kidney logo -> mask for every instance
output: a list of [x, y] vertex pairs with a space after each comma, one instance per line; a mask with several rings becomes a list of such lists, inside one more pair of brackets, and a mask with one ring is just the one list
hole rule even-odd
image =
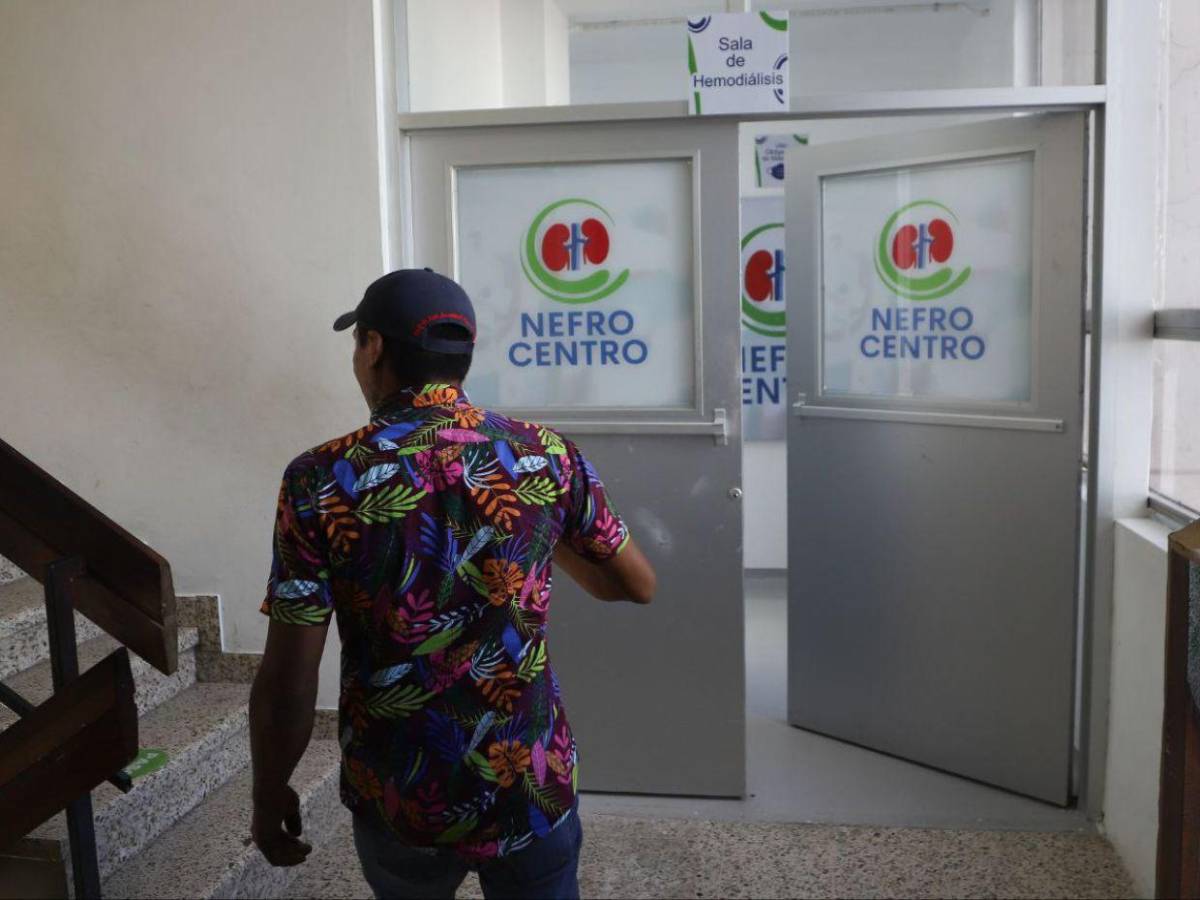
[[969, 265], [957, 268], [952, 264], [955, 260], [957, 216], [947, 207], [935, 201], [921, 200], [903, 206], [889, 217], [878, 237], [875, 253], [875, 268], [884, 285], [898, 297], [916, 301], [936, 300], [955, 292], [969, 279], [972, 270]]
[[786, 338], [785, 258], [783, 245], [784, 223], [768, 223], [753, 229], [742, 240], [742, 279], [741, 316], [743, 326], [753, 332], [766, 337]]
[[547, 205], [534, 218], [525, 235], [520, 252], [523, 272], [532, 285], [547, 297], [560, 303], [583, 304], [595, 302], [614, 293], [626, 282], [630, 274], [628, 268], [617, 271], [611, 264], [615, 228], [612, 218], [602, 206], [588, 199], [567, 198]]

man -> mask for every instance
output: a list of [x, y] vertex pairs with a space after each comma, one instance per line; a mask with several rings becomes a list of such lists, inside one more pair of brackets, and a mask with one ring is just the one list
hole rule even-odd
[[353, 812], [355, 841], [365, 877], [378, 897], [451, 897], [470, 868], [477, 869], [486, 896], [578, 897], [577, 865], [582, 836], [576, 810], [577, 754], [548, 654], [545, 631], [551, 596], [552, 560], [598, 599], [651, 602], [656, 575], [610, 504], [597, 474], [575, 445], [553, 431], [475, 407], [462, 390], [475, 341], [475, 312], [460, 285], [427, 269], [394, 271], [370, 285], [357, 309], [336, 320], [337, 332], [355, 326], [354, 371], [371, 412], [369, 425], [302, 454], [287, 467], [279, 496], [272, 569], [263, 610], [270, 618], [266, 650], [251, 696], [255, 842], [273, 865], [299, 865], [311, 849], [301, 839], [299, 800], [287, 783], [311, 736], [320, 661], [329, 622], [336, 615], [342, 645], [339, 713], [343, 801]]

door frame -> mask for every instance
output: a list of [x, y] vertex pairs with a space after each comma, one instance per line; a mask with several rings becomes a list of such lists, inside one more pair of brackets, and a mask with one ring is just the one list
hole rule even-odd
[[[1075, 744], [1075, 802], [1092, 821], [1102, 818], [1107, 751], [1115, 520], [1145, 510], [1148, 484], [1150, 429], [1148, 366], [1150, 338], [1138, 324], [1153, 310], [1153, 295], [1142, 289], [1153, 258], [1132, 266], [1130, 254], [1116, 251], [1131, 218], [1126, 214], [1121, 231], [1104, 213], [1113, 196], [1121, 199], [1123, 212], [1135, 198], [1154, 195], [1154, 156], [1144, 152], [1144, 135], [1157, 120], [1153, 95], [1146, 99], [1147, 84], [1156, 78], [1154, 67], [1139, 66], [1157, 46], [1160, 17], [1135, 15], [1128, 2], [1097, 0], [1097, 80], [1103, 83], [1109, 70], [1137, 73], [1112, 85], [867, 92], [832, 96], [793, 97], [789, 111], [776, 114], [745, 114], [726, 117], [740, 122], [968, 114], [1080, 111], [1089, 113], [1091, 156], [1090, 260], [1087, 269], [1091, 295], [1088, 419], [1087, 499], [1081, 559], [1085, 572], [1077, 652], [1082, 664]], [[688, 117], [686, 100], [624, 104], [517, 108], [398, 114], [399, 219], [390, 233], [398, 236], [401, 265], [414, 265], [411, 196], [410, 140], [413, 133], [434, 129], [679, 119]], [[1134, 222], [1153, 234], [1154, 212], [1139, 206]], [[1108, 32], [1124, 35], [1115, 47], [1107, 44]], [[1135, 385], [1145, 390], [1119, 391], [1117, 386]]]

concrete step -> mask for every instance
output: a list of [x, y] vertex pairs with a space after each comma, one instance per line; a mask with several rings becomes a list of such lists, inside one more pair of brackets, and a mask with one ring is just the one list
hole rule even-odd
[[[249, 684], [195, 684], [146, 714], [139, 722], [140, 747], [165, 751], [168, 762], [159, 770], [134, 780], [132, 789], [127, 795], [106, 782], [92, 792], [99, 864], [102, 879], [115, 872], [121, 863], [132, 857], [245, 767], [249, 760], [248, 704]], [[70, 879], [66, 819], [61, 813], [25, 838], [39, 843], [44, 854], [56, 848]]]
[[[196, 667], [194, 651], [200, 637], [196, 628], [178, 628], [178, 668], [174, 675], [166, 676], [135, 654], [130, 654], [132, 672], [135, 681], [137, 710], [142, 714], [164, 702], [196, 682]], [[52, 695], [52, 676], [49, 658], [4, 680], [7, 686], [35, 705], [42, 703]], [[83, 673], [122, 645], [106, 633], [78, 645], [79, 670]], [[15, 712], [0, 706], [0, 730], [7, 728], [19, 718]]]
[[[142, 851], [122, 865], [103, 883], [104, 896], [130, 898], [229, 898], [290, 896], [288, 886], [298, 870], [272, 867], [250, 842], [251, 800], [251, 774], [248, 766]], [[304, 838], [316, 847], [328, 840], [337, 820], [340, 749], [335, 741], [313, 741], [290, 781], [300, 796], [304, 821]]]
[[[0, 585], [0, 679], [7, 680], [10, 675], [34, 666], [49, 658], [43, 586], [32, 578], [24, 577]], [[76, 612], [75, 618], [77, 641], [82, 642], [102, 634], [101, 629], [85, 617]]]

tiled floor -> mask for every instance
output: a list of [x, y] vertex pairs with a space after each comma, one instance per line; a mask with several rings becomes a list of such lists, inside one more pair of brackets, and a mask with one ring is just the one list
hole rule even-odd
[[[585, 794], [581, 800], [586, 838], [580, 883], [585, 897], [1126, 897], [1132, 890], [1114, 852], [1083, 816], [794, 728], [785, 723], [786, 607], [782, 579], [760, 577], [747, 585], [748, 799], [724, 800]], [[297, 898], [370, 897], [360, 874], [346, 817], [334, 840], [306, 864], [292, 890]], [[473, 875], [458, 893], [463, 897], [481, 897]]]
[[[926, 830], [648, 819], [584, 814], [585, 842], [580, 871], [581, 893], [588, 898], [770, 898], [775, 897], [1118, 898], [1131, 896], [1132, 889], [1110, 846], [1098, 836], [1080, 834]], [[365, 898], [372, 896], [360, 872], [347, 820], [333, 839], [304, 865], [288, 893], [295, 898]], [[476, 876], [469, 876], [458, 895], [465, 898], [481, 898]]]

